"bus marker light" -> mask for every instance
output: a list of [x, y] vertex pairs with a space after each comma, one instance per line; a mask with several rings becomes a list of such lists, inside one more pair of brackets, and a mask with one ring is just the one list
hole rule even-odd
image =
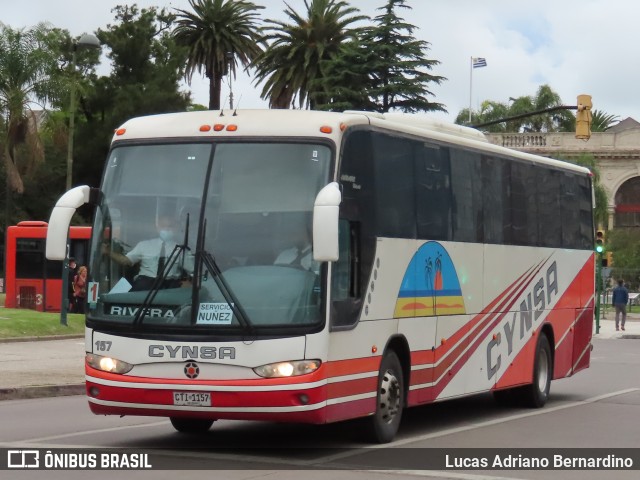
[[441, 345], [447, 344], [446, 343], [446, 338], [442, 338], [441, 341]]
[[115, 133], [116, 133], [116, 135], [120, 136], [125, 134], [126, 133], [126, 129], [122, 128], [118, 129], [117, 129]]
[[203, 125], [198, 129], [202, 132], [209, 132], [211, 130], [211, 126], [209, 125]]
[[377, 353], [378, 349], [377, 350], [377, 346], [373, 345], [371, 350], [373, 354]]
[[233, 132], [237, 131], [238, 128], [237, 125], [231, 124], [226, 127], [227, 132], [228, 131], [232, 131]]
[[220, 124], [215, 124], [213, 127], [214, 131], [218, 132], [223, 130], [225, 126], [226, 125]]
[[324, 126], [320, 127], [320, 132], [327, 134], [331, 134], [333, 130], [332, 127], [328, 126]]
[[341, 123], [340, 125], [340, 129], [343, 133], [347, 128], [347, 125], [345, 123]]

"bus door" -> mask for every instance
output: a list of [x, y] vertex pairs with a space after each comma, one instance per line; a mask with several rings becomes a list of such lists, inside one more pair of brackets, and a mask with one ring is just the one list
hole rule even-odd
[[16, 238], [16, 250], [15, 263], [16, 267], [15, 278], [15, 304], [17, 308], [23, 308], [44, 311], [45, 307], [45, 301], [47, 293], [46, 288], [46, 272], [44, 254], [44, 239], [28, 238]]

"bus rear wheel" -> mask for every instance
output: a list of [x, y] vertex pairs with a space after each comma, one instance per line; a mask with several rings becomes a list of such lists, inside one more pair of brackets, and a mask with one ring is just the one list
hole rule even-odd
[[376, 411], [369, 420], [369, 435], [370, 439], [378, 443], [388, 443], [392, 441], [396, 434], [400, 425], [405, 399], [405, 395], [403, 373], [401, 364], [395, 352], [389, 351], [383, 358], [381, 363], [378, 380], [378, 386], [376, 398]]
[[553, 358], [550, 345], [548, 338], [544, 333], [540, 333], [537, 343], [534, 364], [533, 380], [532, 384], [522, 387], [520, 391], [520, 399], [523, 406], [534, 408], [540, 408], [544, 406], [548, 400], [551, 381], [553, 374]]
[[199, 433], [203, 433], [209, 430], [215, 420], [205, 419], [182, 418], [178, 417], [170, 417], [171, 424], [178, 432], [192, 434]]

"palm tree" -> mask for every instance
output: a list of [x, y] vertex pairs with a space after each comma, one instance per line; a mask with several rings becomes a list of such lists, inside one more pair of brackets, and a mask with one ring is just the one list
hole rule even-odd
[[[564, 131], [568, 125], [575, 121], [573, 114], [567, 110], [560, 110], [552, 112], [544, 113], [531, 116], [520, 120], [520, 128], [526, 132], [553, 132]], [[564, 105], [561, 98], [549, 85], [541, 85], [538, 89], [535, 96], [527, 96], [514, 99], [510, 111], [511, 116], [529, 112], [534, 112]]]
[[305, 0], [306, 18], [299, 14], [287, 4], [285, 13], [293, 23], [288, 23], [276, 20], [267, 20], [269, 33], [263, 38], [271, 44], [255, 62], [257, 83], [265, 82], [262, 94], [262, 99], [268, 99], [272, 108], [289, 108], [296, 100], [300, 108], [307, 106], [314, 109], [316, 101], [311, 95], [311, 85], [322, 75], [321, 64], [337, 55], [343, 42], [355, 37], [359, 30], [348, 28], [352, 23], [368, 18], [357, 14], [358, 8], [350, 7], [345, 0]]
[[29, 136], [37, 135], [28, 123], [35, 118], [31, 109], [33, 105], [40, 103], [40, 108], [52, 96], [54, 84], [51, 76], [56, 64], [56, 58], [44, 41], [49, 28], [43, 23], [29, 30], [15, 30], [10, 27], [0, 23], [0, 144], [7, 177], [7, 188], [13, 192], [24, 193], [24, 186], [18, 163], [18, 146], [35, 140]]
[[607, 113], [597, 109], [592, 111], [592, 115], [591, 132], [603, 132], [614, 126], [615, 124], [619, 123], [619, 116]]
[[[567, 108], [549, 112], [545, 110], [563, 106], [560, 96], [547, 85], [541, 85], [538, 89], [535, 96], [523, 96], [516, 98], [510, 98], [510, 104], [490, 101], [483, 102], [481, 111], [472, 111], [472, 124], [479, 124], [504, 118], [521, 116], [523, 117], [509, 120], [510, 121], [482, 128], [488, 131], [497, 132], [503, 131], [508, 132], [562, 132], [573, 131], [575, 127], [575, 117]], [[457, 115], [456, 124], [467, 124], [469, 109], [464, 109]], [[532, 114], [540, 111], [544, 113]]]
[[209, 80], [209, 110], [216, 110], [220, 108], [222, 78], [229, 71], [235, 77], [238, 60], [245, 68], [262, 52], [261, 30], [257, 22], [257, 10], [264, 8], [249, 1], [241, 0], [188, 0], [193, 12], [177, 9], [177, 26], [173, 32], [173, 36], [178, 44], [186, 47], [188, 59], [185, 72], [189, 84], [194, 72], [203, 73]]

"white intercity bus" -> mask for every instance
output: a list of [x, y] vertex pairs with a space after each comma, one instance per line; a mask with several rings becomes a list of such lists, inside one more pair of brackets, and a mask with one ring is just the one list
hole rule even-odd
[[218, 418], [323, 424], [366, 416], [371, 440], [389, 443], [397, 433], [404, 408], [492, 390], [499, 401], [510, 400], [540, 408], [547, 401], [551, 380], [565, 378], [589, 366], [594, 308], [595, 270], [592, 177], [586, 168], [493, 145], [477, 130], [433, 121], [422, 116], [348, 111], [343, 113], [275, 110], [241, 110], [234, 112], [201, 111], [130, 119], [115, 132], [100, 189], [78, 186], [61, 197], [50, 216], [47, 244], [48, 259], [63, 259], [69, 223], [75, 209], [87, 202], [96, 206], [90, 252], [86, 323], [86, 389], [91, 410], [96, 414], [164, 416], [181, 432], [207, 431]]

